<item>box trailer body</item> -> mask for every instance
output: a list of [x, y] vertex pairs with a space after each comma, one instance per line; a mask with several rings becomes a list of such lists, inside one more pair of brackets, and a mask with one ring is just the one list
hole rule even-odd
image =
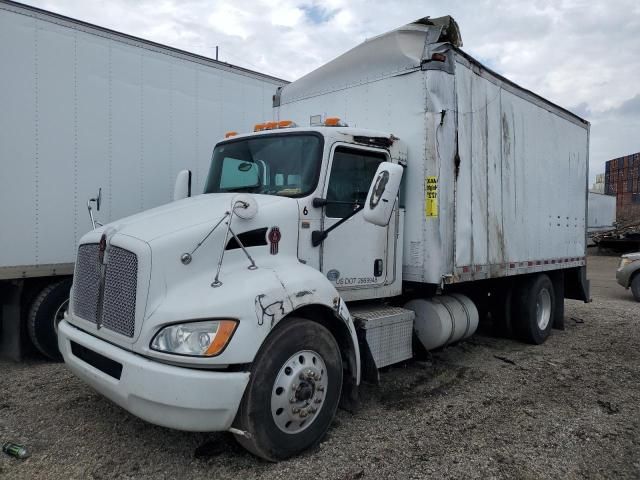
[[[492, 72], [450, 43], [427, 43], [424, 30], [418, 27], [403, 29], [369, 40], [308, 75], [282, 88], [276, 98], [276, 118], [286, 118], [303, 125], [314, 115], [336, 115], [351, 126], [390, 132], [408, 145], [407, 173], [401, 200], [406, 209], [404, 237], [403, 277], [406, 281], [437, 284], [483, 279], [585, 265], [585, 238], [589, 124], [583, 120]], [[444, 62], [431, 60], [432, 56], [448, 54]]]
[[588, 197], [588, 232], [590, 233], [613, 229], [616, 221], [616, 196], [592, 192], [589, 192]]
[[102, 190], [102, 206], [96, 217], [104, 223], [171, 201], [175, 176], [181, 168], [192, 170], [194, 190], [202, 190], [213, 147], [226, 128], [249, 129], [255, 117], [269, 117], [273, 91], [285, 81], [12, 2], [0, 1], [0, 107], [0, 160], [3, 168], [0, 177], [0, 281], [33, 277], [41, 278], [71, 274], [79, 238], [93, 227], [87, 213], [87, 200]]
[[93, 230], [80, 239], [69, 310], [60, 324], [59, 347], [69, 368], [92, 387], [137, 416], [163, 426], [193, 431], [228, 430], [254, 454], [273, 461], [288, 457], [318, 443], [330, 425], [338, 404], [355, 409], [360, 380], [379, 381], [378, 369], [412, 358], [415, 345], [431, 351], [465, 339], [474, 333], [480, 320], [489, 320], [504, 333], [534, 344], [544, 343], [553, 328], [563, 328], [564, 298], [589, 299], [585, 268], [589, 123], [488, 70], [460, 50], [459, 28], [450, 16], [437, 19], [425, 18], [368, 41], [308, 75], [280, 89], [274, 98], [274, 119], [216, 144], [203, 194], [179, 200]]

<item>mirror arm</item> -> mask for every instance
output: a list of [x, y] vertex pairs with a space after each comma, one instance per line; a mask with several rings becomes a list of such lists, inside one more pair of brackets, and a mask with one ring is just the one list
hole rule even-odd
[[[357, 204], [358, 208], [354, 209], [350, 214], [344, 217], [327, 229], [323, 231], [317, 230], [312, 232], [312, 245], [315, 247], [321, 244], [327, 237], [330, 232], [335, 229], [354, 216], [359, 212], [364, 209], [364, 205]], [[353, 204], [353, 202], [334, 202], [337, 204]]]

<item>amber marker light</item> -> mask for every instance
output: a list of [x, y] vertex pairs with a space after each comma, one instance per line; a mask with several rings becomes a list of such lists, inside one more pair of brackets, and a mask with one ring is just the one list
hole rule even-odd
[[222, 352], [227, 345], [233, 335], [238, 324], [238, 322], [231, 320], [220, 320], [218, 328], [214, 340], [206, 351], [204, 356], [215, 356]]
[[278, 122], [278, 128], [291, 128], [296, 126], [296, 125], [293, 121], [289, 120], [282, 120]]

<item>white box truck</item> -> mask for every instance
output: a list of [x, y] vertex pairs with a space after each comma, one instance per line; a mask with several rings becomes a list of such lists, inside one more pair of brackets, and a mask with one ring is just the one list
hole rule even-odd
[[614, 229], [614, 225], [616, 221], [616, 195], [608, 195], [591, 191], [588, 194], [588, 234]]
[[59, 357], [55, 326], [66, 306], [78, 239], [93, 227], [87, 212], [87, 199], [96, 198], [101, 188], [103, 202], [95, 218], [105, 223], [171, 201], [175, 175], [182, 167], [192, 170], [194, 190], [202, 191], [213, 147], [228, 123], [249, 130], [255, 117], [270, 114], [273, 92], [285, 81], [13, 2], [0, 0], [0, 160], [2, 167], [0, 179], [0, 351], [12, 358], [20, 357], [22, 330], [26, 330], [36, 347], [49, 357]]
[[555, 327], [562, 328], [564, 298], [589, 299], [585, 262], [589, 123], [489, 70], [462, 51], [458, 27], [450, 17], [436, 19], [425, 18], [368, 41], [304, 77], [281, 88], [274, 99], [274, 120], [257, 124], [252, 132], [232, 136], [216, 144], [204, 192], [88, 232], [80, 241], [69, 311], [59, 328], [59, 345], [68, 367], [93, 388], [134, 414], [155, 424], [190, 431], [231, 431], [248, 450], [271, 461], [297, 454], [320, 441], [340, 404], [353, 408], [361, 379], [376, 381], [379, 368], [411, 358], [414, 334], [427, 351], [463, 340], [473, 334], [480, 319], [489, 318], [524, 341], [540, 345]]

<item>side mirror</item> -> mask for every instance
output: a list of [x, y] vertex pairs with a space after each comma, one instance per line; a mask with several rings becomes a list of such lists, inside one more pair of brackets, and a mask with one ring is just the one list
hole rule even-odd
[[399, 190], [404, 168], [396, 163], [384, 162], [379, 165], [374, 179], [370, 187], [364, 206], [364, 219], [368, 222], [380, 226], [388, 226], [391, 216]]
[[192, 175], [190, 170], [181, 170], [178, 174], [176, 178], [174, 189], [173, 197], [173, 201], [175, 201], [190, 197], [191, 195], [191, 185]]

